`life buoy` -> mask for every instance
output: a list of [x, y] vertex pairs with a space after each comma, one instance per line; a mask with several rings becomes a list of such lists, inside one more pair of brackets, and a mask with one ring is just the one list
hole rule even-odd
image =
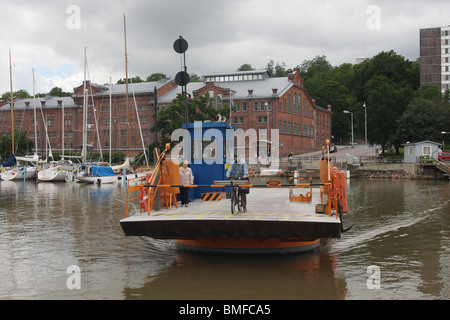
[[311, 192], [307, 192], [306, 195], [307, 198], [311, 198], [312, 197], [312, 193]]

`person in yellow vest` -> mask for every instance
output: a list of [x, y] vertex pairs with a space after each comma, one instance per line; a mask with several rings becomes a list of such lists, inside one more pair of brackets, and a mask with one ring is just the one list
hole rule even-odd
[[[194, 177], [191, 168], [188, 167], [188, 161], [184, 160], [182, 165], [179, 170], [179, 175], [180, 185], [192, 185], [194, 180]], [[189, 201], [189, 187], [180, 187], [181, 206], [185, 206], [188, 207]]]

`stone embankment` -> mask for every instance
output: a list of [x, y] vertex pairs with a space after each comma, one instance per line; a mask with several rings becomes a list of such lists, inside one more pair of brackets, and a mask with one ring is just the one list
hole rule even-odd
[[448, 179], [443, 172], [439, 170], [434, 166], [426, 166], [419, 164], [397, 163], [386, 163], [370, 164], [364, 163], [363, 166], [353, 168], [350, 170], [353, 177], [371, 178], [390, 179]]

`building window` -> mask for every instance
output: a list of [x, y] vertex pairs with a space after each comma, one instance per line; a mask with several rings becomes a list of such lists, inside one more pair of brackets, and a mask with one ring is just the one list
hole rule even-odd
[[278, 122], [278, 128], [280, 133], [282, 133], [283, 132], [282, 127], [282, 122], [280, 119]]
[[[295, 91], [294, 96], [294, 101], [293, 110], [293, 114], [297, 114], [297, 94]], [[295, 129], [294, 131], [296, 131]]]
[[243, 112], [247, 112], [247, 103], [245, 102], [243, 102], [242, 109]]
[[291, 113], [292, 97], [292, 95], [290, 94], [288, 94], [287, 99], [287, 112], [290, 113]]
[[218, 109], [222, 108], [222, 102], [223, 104], [222, 98], [222, 94], [217, 94], [216, 97], [216, 108]]
[[301, 115], [302, 113], [302, 99], [300, 93], [298, 96], [298, 115]]
[[253, 110], [254, 111], [258, 111], [258, 102], [255, 101], [253, 104], [254, 105]]

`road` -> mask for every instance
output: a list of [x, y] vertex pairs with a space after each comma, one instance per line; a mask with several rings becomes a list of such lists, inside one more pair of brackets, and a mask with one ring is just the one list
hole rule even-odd
[[[353, 151], [350, 145], [336, 145], [338, 151], [330, 154], [331, 157], [335, 157], [337, 162], [345, 162], [347, 155], [353, 155], [357, 157], [366, 156], [376, 156], [376, 150], [380, 148], [376, 146], [372, 146], [358, 145], [354, 145]], [[316, 156], [320, 156], [322, 153], [321, 149], [316, 151], [306, 153], [302, 153], [298, 155], [294, 155], [294, 158], [299, 156], [301, 157]]]

